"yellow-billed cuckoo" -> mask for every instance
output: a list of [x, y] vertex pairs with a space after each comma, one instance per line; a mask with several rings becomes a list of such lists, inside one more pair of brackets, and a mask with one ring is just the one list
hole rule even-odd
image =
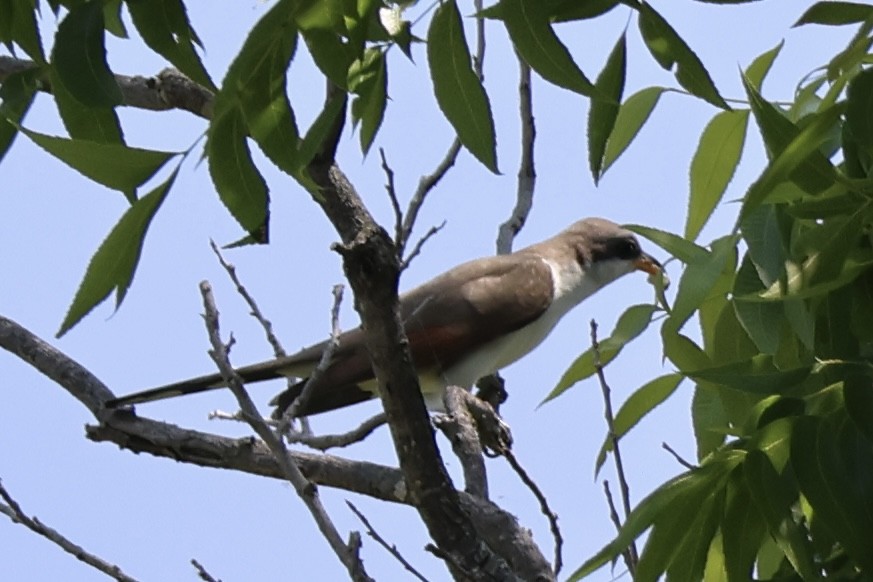
[[[661, 273], [661, 265], [641, 249], [634, 234], [605, 219], [587, 217], [551, 238], [510, 254], [481, 258], [460, 265], [399, 296], [399, 309], [422, 390], [430, 408], [441, 409], [444, 387], [454, 385], [469, 388], [480, 378], [497, 371], [523, 357], [543, 341], [564, 314], [603, 287], [626, 274], [638, 269], [653, 275]], [[314, 414], [361, 402], [377, 396], [378, 389], [365, 343], [362, 327], [340, 334], [338, 346], [328, 366], [299, 416]], [[236, 370], [245, 382], [255, 382], [284, 376], [302, 379], [273, 399], [274, 417], [279, 418], [301, 392], [328, 342], [322, 342], [289, 356], [240, 368]], [[146, 402], [223, 387], [221, 375], [211, 374], [124, 396], [106, 403], [112, 407]]]

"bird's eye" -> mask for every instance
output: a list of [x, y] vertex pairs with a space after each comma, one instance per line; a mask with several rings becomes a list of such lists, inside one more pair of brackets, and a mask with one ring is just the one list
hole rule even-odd
[[629, 259], [637, 257], [640, 253], [640, 249], [636, 239], [629, 238], [621, 240], [619, 248], [619, 256], [624, 259]]

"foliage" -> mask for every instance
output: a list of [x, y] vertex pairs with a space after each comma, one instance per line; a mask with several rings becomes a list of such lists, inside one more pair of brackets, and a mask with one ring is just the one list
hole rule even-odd
[[[573, 573], [576, 580], [613, 560], [639, 535], [650, 531], [636, 574], [638, 580], [699, 580], [792, 579], [863, 579], [873, 572], [873, 240], [873, 69], [868, 68], [873, 40], [873, 6], [847, 2], [819, 2], [798, 18], [797, 25], [855, 26], [845, 49], [801, 81], [790, 104], [770, 102], [761, 86], [782, 45], [761, 55], [742, 72], [747, 101], [728, 105], [695, 52], [651, 5], [636, 0], [578, 3], [565, 0], [500, 0], [477, 15], [502, 22], [521, 57], [545, 80], [592, 100], [589, 119], [589, 164], [596, 181], [630, 145], [668, 90], [710, 102], [717, 110], [704, 131], [690, 167], [690, 193], [684, 237], [645, 227], [634, 228], [685, 264], [672, 309], [659, 319], [651, 306], [631, 306], [600, 354], [606, 363], [653, 322], [659, 321], [665, 356], [679, 372], [647, 382], [620, 410], [615, 421], [619, 438], [676, 389], [683, 376], [695, 384], [693, 416], [700, 465], [666, 483], [636, 506], [616, 538]], [[268, 241], [270, 194], [249, 148], [249, 139], [276, 165], [319, 198], [304, 170], [330, 124], [343, 113], [344, 100], [330, 100], [310, 128], [299, 128], [287, 92], [287, 70], [299, 51], [307, 50], [324, 76], [351, 99], [351, 120], [359, 126], [362, 152], [369, 150], [386, 114], [389, 72], [385, 55], [395, 44], [408, 55], [411, 23], [389, 26], [388, 9], [376, 0], [277, 0], [253, 30], [218, 87], [209, 77], [198, 56], [198, 39], [181, 0], [48, 1], [60, 21], [50, 59], [42, 48], [33, 0], [0, 1], [0, 40], [30, 57], [34, 67], [8, 76], [0, 88], [0, 160], [19, 132], [88, 178], [121, 191], [132, 205], [95, 254], [61, 329], [63, 334], [115, 289], [120, 303], [132, 280], [149, 223], [170, 190], [177, 170], [141, 199], [136, 192], [176, 154], [128, 147], [115, 110], [123, 98], [105, 58], [105, 34], [127, 35], [119, 13], [125, 5], [143, 42], [190, 78], [216, 93], [204, 151], [218, 196], [252, 242]], [[447, 0], [436, 9], [427, 32], [427, 58], [437, 102], [462, 143], [489, 171], [498, 171], [490, 100], [473, 65], [458, 2]], [[596, 17], [623, 4], [632, 9], [641, 39], [657, 63], [675, 75], [677, 88], [647, 87], [623, 100], [628, 58], [624, 31], [594, 82], [579, 67], [556, 33], [555, 24]], [[750, 118], [765, 142], [769, 162], [742, 199], [735, 228], [705, 246], [694, 242], [721, 199], [742, 156]], [[21, 128], [35, 90], [50, 86], [69, 138], [42, 135]], [[572, 365], [549, 399], [594, 372], [592, 354], [586, 352]], [[699, 346], [685, 327], [699, 320], [702, 340]], [[106, 154], [121, 162], [107, 167], [94, 162]], [[612, 446], [607, 438], [597, 463], [598, 470]]]

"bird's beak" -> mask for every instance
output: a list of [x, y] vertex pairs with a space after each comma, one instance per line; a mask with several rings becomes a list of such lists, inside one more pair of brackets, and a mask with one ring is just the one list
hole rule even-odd
[[642, 253], [639, 258], [634, 261], [634, 267], [637, 269], [645, 272], [652, 276], [660, 275], [663, 271], [663, 267], [658, 261], [646, 253]]

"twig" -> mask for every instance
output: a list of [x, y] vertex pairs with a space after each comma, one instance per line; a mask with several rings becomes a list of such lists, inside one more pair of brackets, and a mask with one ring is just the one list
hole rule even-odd
[[[253, 297], [242, 283], [238, 276], [234, 265], [226, 261], [219, 248], [214, 241], [210, 239], [210, 245], [220, 264], [224, 268], [239, 294], [250, 308], [250, 314], [256, 319], [263, 329], [267, 340], [273, 349], [274, 356], [278, 358], [285, 357], [287, 353], [273, 330], [272, 322], [264, 316]], [[307, 419], [304, 417], [299, 419], [301, 426], [301, 432], [308, 434], [311, 430]], [[217, 412], [210, 414], [210, 418], [230, 419]], [[288, 378], [288, 387], [292, 385], [292, 380]], [[237, 416], [235, 419], [244, 420]]]
[[339, 339], [341, 332], [339, 325], [339, 313], [343, 295], [344, 286], [340, 284], [335, 284], [332, 289], [334, 301], [331, 310], [331, 335], [317, 365], [307, 380], [303, 390], [285, 411], [277, 429], [279, 434], [284, 434], [287, 430], [294, 418], [296, 418], [299, 410], [304, 409], [315, 389], [328, 368], [339, 345]]
[[558, 517], [556, 513], [552, 511], [545, 496], [537, 485], [520, 464], [511, 450], [505, 450], [503, 455], [524, 484], [530, 489], [539, 503], [541, 511], [547, 518], [549, 522], [555, 545], [553, 570], [556, 577], [560, 572], [563, 566], [562, 557], [563, 538], [558, 523]]
[[385, 187], [393, 210], [395, 219], [394, 230], [394, 243], [398, 248], [398, 252], [402, 253], [403, 215], [397, 195], [396, 190], [394, 177], [395, 175], [393, 170], [388, 163], [384, 148], [380, 147], [379, 150], [382, 168], [386, 175], [386, 183]]
[[506, 254], [512, 251], [513, 240], [524, 225], [532, 207], [536, 178], [534, 149], [536, 130], [532, 107], [531, 76], [531, 68], [517, 55], [520, 71], [519, 88], [519, 108], [521, 127], [521, 142], [522, 150], [517, 179], [517, 187], [516, 204], [510, 216], [499, 228], [496, 246], [498, 254]]
[[[613, 523], [617, 531], [621, 532], [622, 524], [621, 518], [619, 515], [610, 489], [608, 480], [604, 480], [603, 486], [609, 509], [609, 513], [610, 519]], [[635, 565], [633, 554], [631, 552], [631, 546], [621, 552], [622, 557], [630, 573], [632, 569]]]
[[346, 503], [350, 509], [364, 525], [367, 531], [367, 534], [383, 547], [409, 572], [419, 580], [423, 582], [429, 581], [419, 572], [404, 558], [395, 545], [389, 545], [373, 527], [364, 514], [351, 502], [346, 499]]
[[[614, 460], [620, 488], [621, 497], [625, 518], [631, 514], [629, 487], [623, 465], [619, 444], [619, 439], [615, 431], [613, 410], [611, 400], [611, 392], [605, 378], [597, 336], [597, 322], [592, 319], [590, 323], [590, 333], [594, 360], [594, 364], [602, 391], [604, 402], [604, 413], [608, 428], [608, 437], [612, 446]], [[628, 567], [632, 577], [635, 573], [638, 556], [635, 544], [632, 541], [628, 549], [629, 554]]]
[[419, 239], [407, 257], [402, 260], [400, 268], [401, 270], [405, 270], [411, 262], [421, 251], [424, 245], [427, 241], [429, 239], [445, 227], [446, 221], [444, 220], [440, 225], [431, 227], [426, 234]]
[[221, 580], [213, 577], [197, 560], [192, 558], [191, 563], [197, 571], [198, 577], [205, 582], [221, 582]]
[[36, 517], [32, 518], [26, 515], [20, 506], [4, 487], [0, 480], [0, 496], [7, 506], [0, 505], [0, 511], [8, 516], [15, 523], [19, 523], [39, 535], [44, 537], [81, 561], [101, 572], [121, 582], [136, 582], [136, 580], [123, 572], [119, 566], [111, 564], [93, 554], [88, 552], [55, 530], [41, 523]]
[[365, 573], [363, 565], [352, 550], [342, 539], [319, 499], [316, 485], [307, 479], [289, 454], [281, 438], [267, 426], [250, 397], [243, 387], [241, 380], [231, 366], [227, 356], [227, 348], [220, 338], [218, 314], [210, 284], [204, 280], [200, 285], [205, 311], [204, 317], [212, 348], [209, 352], [219, 369], [223, 378], [237, 399], [243, 414], [251, 427], [269, 448], [280, 465], [284, 474], [308, 508], [320, 530], [340, 560], [345, 566], [355, 581], [372, 580]]
[[662, 442], [662, 448], [664, 449], [674, 457], [678, 463], [687, 469], [691, 470], [697, 468], [695, 465], [687, 461], [683, 458], [666, 442]]
[[379, 413], [374, 416], [366, 420], [354, 429], [345, 433], [328, 435], [316, 435], [304, 433], [295, 433], [285, 434], [285, 438], [289, 443], [294, 444], [298, 443], [323, 452], [333, 448], [345, 447], [364, 440], [368, 436], [377, 428], [385, 424], [387, 420], [385, 413]]

